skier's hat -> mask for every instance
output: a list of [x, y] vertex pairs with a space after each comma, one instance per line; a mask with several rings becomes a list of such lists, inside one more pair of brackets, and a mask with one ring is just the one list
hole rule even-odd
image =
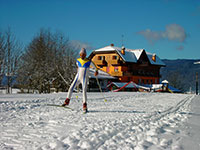
[[85, 48], [81, 48], [80, 53], [84, 53], [87, 54], [86, 51], [86, 49]]

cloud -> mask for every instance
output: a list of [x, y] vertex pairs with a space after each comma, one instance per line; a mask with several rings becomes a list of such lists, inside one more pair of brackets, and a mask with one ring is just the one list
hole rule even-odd
[[87, 48], [85, 49], [89, 50], [93, 49], [93, 47], [87, 43], [82, 42], [77, 40], [71, 40], [69, 43], [71, 47], [75, 50], [79, 50], [78, 51], [82, 48]]
[[185, 32], [184, 28], [179, 25], [175, 24], [170, 24], [172, 25], [167, 25], [166, 30], [163, 34], [163, 37], [169, 39], [167, 40], [175, 41], [184, 42], [187, 36]]
[[147, 30], [143, 30], [138, 32], [137, 33], [145, 37], [150, 43], [154, 43], [156, 41], [161, 39], [162, 37], [160, 32], [153, 31], [149, 29], [145, 29]]
[[137, 32], [139, 34], [145, 37], [149, 42], [153, 44], [154, 43], [158, 41], [158, 40], [165, 39], [172, 41], [184, 42], [187, 37], [187, 35], [184, 29], [184, 28], [177, 24], [169, 24], [171, 25], [167, 25], [165, 31], [153, 31], [149, 29], [144, 30]]
[[161, 37], [160, 38], [160, 33], [153, 31], [149, 30], [151, 29], [145, 29], [147, 30], [143, 30], [138, 32], [137, 33], [145, 37], [150, 43], [154, 43], [154, 41], [156, 41], [160, 39]]

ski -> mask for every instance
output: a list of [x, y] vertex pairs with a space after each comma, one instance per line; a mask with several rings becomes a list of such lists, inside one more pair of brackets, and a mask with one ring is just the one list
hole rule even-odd
[[49, 106], [60, 107], [72, 110], [75, 110], [67, 106], [65, 106], [54, 104], [47, 104], [47, 106]]
[[[65, 106], [54, 104], [47, 104], [47, 106], [60, 107], [68, 109], [73, 111], [75, 110], [67, 106]], [[90, 111], [83, 111], [83, 114], [86, 114]]]

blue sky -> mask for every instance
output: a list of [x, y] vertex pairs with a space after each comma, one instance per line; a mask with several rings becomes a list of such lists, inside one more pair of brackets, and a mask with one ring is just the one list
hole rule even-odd
[[0, 0], [0, 30], [3, 31], [10, 27], [17, 39], [25, 45], [27, 45], [38, 32], [42, 28], [50, 29], [53, 33], [57, 31], [61, 32], [72, 41], [88, 48], [91, 47], [95, 49], [103, 47], [114, 43], [115, 46], [120, 47], [122, 46], [122, 34], [125, 47], [132, 49], [137, 49], [144, 48], [147, 52], [156, 53], [161, 59], [200, 59], [200, 0]]

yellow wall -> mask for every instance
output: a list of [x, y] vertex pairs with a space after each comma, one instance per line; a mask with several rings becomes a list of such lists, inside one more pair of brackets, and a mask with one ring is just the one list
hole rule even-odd
[[[116, 64], [117, 65], [117, 61], [118, 60], [121, 60], [121, 59], [118, 54], [114, 53], [110, 54], [96, 54], [92, 59], [92, 60], [96, 65], [97, 61], [99, 65], [99, 63], [98, 56], [105, 56], [105, 61], [109, 64], [106, 66], [102, 66], [102, 68], [99, 67], [99, 69], [100, 69], [108, 73], [113, 76], [117, 74], [117, 72], [115, 70], [116, 67], [118, 68], [118, 74], [122, 74], [122, 71], [125, 71], [121, 69], [123, 68], [121, 67], [123, 66], [113, 66], [112, 67], [111, 63], [114, 64], [112, 63], [116, 61]], [[113, 60], [113, 56], [117, 56], [117, 58], [118, 59], [116, 60]]]
[[[97, 61], [99, 65], [100, 60], [98, 60], [98, 56], [105, 56], [105, 61], [107, 62], [107, 66], [103, 65], [102, 64], [101, 69], [99, 66], [99, 69], [103, 70], [103, 71], [108, 73], [112, 76], [117, 76], [121, 82], [127, 82], [132, 81], [138, 84], [140, 80], [141, 82], [139, 83], [146, 84], [154, 83], [152, 84], [159, 83], [159, 77], [155, 77], [139, 76], [132, 76], [127, 74], [128, 67], [126, 66], [121, 66], [114, 60], [113, 62], [113, 56], [117, 56], [117, 60], [122, 60], [118, 54], [116, 53], [112, 53], [108, 54], [96, 54], [92, 59], [92, 60], [95, 64]], [[133, 64], [133, 68], [140, 68], [140, 66], [136, 64]], [[155, 66], [151, 66], [152, 70]], [[118, 68], [118, 71], [115, 70], [115, 68]], [[126, 72], [126, 76], [124, 75], [125, 73]], [[114, 65], [111, 64], [115, 63], [114, 64]], [[102, 61], [103, 63], [103, 60]]]

